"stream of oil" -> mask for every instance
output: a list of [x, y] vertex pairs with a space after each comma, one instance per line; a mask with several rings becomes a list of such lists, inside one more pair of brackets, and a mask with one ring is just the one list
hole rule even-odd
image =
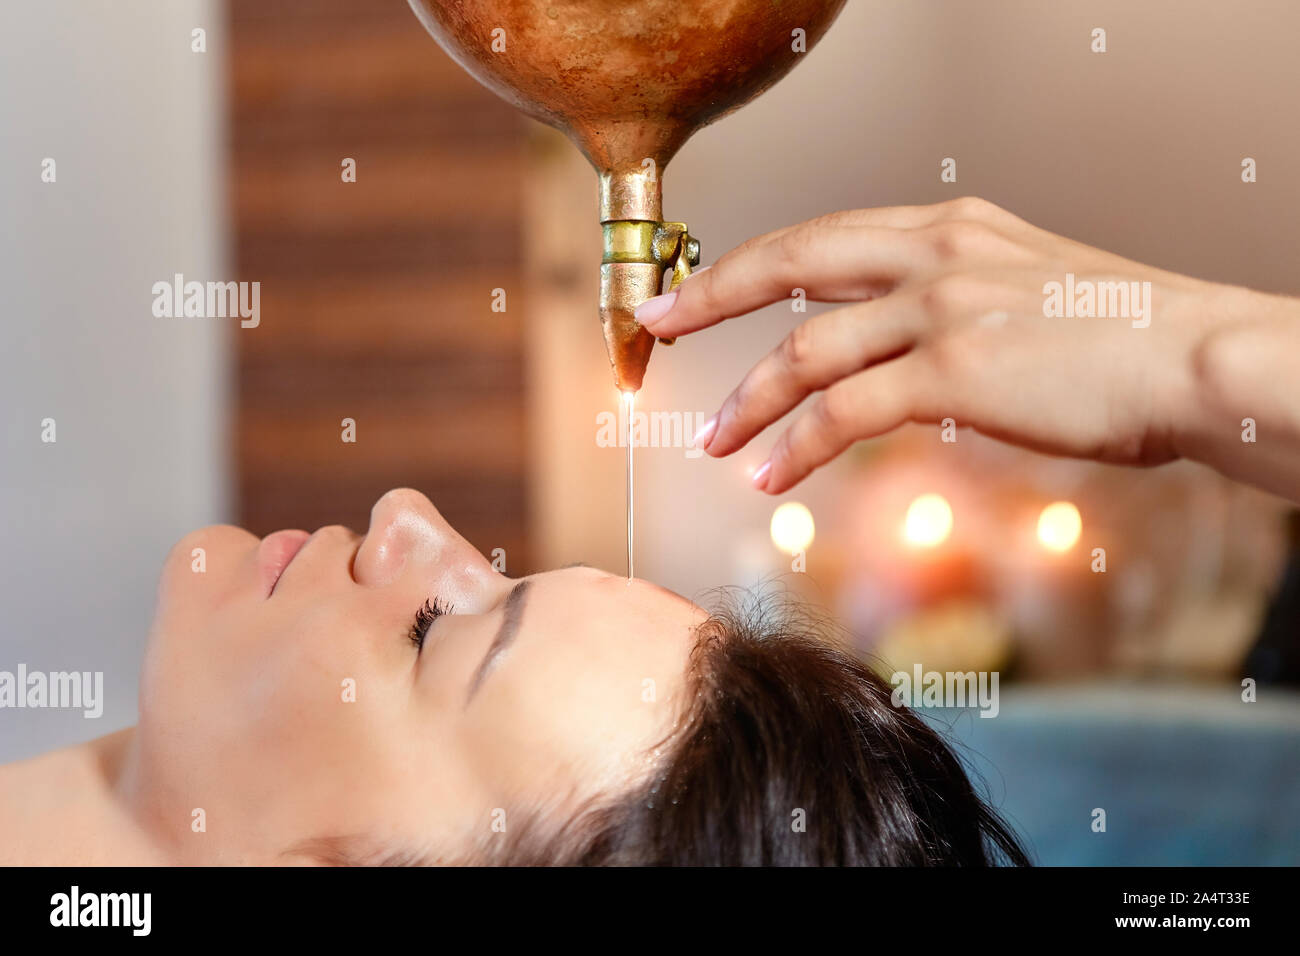
[[633, 415], [635, 392], [625, 392], [624, 396], [626, 407], [626, 535], [627, 561], [627, 575], [629, 582], [634, 576], [634, 500]]

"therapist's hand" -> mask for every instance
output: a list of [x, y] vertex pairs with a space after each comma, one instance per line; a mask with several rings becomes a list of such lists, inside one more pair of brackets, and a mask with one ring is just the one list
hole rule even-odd
[[[649, 300], [638, 309], [637, 319], [657, 336], [683, 336], [779, 301], [794, 301], [799, 289], [811, 300], [848, 304], [801, 322], [743, 378], [696, 440], [713, 457], [732, 454], [811, 394], [816, 396], [777, 440], [767, 462], [754, 473], [754, 485], [774, 495], [788, 489], [858, 440], [883, 434], [907, 422], [940, 423], [947, 419], [1005, 441], [1047, 453], [1134, 465], [1158, 464], [1182, 456], [1198, 458], [1236, 477], [1300, 498], [1300, 347], [1297, 301], [1157, 270], [1046, 232], [983, 200], [965, 198], [930, 206], [840, 212], [752, 239], [685, 281], [675, 293]], [[1046, 317], [1049, 283], [1059, 283], [1064, 296], [1094, 284], [1100, 309], [1110, 309], [1107, 283], [1127, 283], [1137, 294], [1120, 317]], [[1274, 445], [1243, 447], [1241, 417], [1267, 417]]]

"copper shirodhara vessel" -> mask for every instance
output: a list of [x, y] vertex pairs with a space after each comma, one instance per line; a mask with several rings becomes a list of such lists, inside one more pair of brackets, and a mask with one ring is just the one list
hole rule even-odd
[[662, 177], [665, 167], [693, 132], [751, 100], [786, 75], [825, 33], [847, 0], [409, 0], [415, 14], [450, 56], [479, 81], [528, 114], [567, 133], [599, 172], [599, 213], [605, 239], [600, 288], [600, 320], [618, 389], [639, 391], [655, 340], [632, 316], [636, 305], [661, 292], [664, 274], [671, 268], [675, 287], [699, 261], [699, 246], [683, 223], [662, 221]]

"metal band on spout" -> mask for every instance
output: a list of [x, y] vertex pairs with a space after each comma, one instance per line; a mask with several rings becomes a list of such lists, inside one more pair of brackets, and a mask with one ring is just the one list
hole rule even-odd
[[[639, 220], [616, 220], [603, 223], [603, 252], [602, 265], [617, 263], [637, 263], [657, 266], [662, 273], [672, 269], [673, 275], [670, 285], [671, 292], [691, 273], [692, 267], [698, 266], [700, 259], [700, 245], [698, 240], [690, 236], [687, 225], [680, 222], [662, 222]], [[660, 338], [662, 344], [671, 345], [676, 339]]]

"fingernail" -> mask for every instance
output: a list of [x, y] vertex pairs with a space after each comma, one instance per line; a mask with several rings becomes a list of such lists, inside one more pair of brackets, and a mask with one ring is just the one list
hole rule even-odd
[[719, 416], [715, 415], [703, 425], [699, 429], [692, 440], [692, 447], [701, 450], [707, 450], [708, 445], [717, 429], [719, 421]]
[[712, 266], [704, 266], [693, 269], [691, 273], [682, 281], [689, 281], [690, 278], [697, 276], [707, 271]]
[[677, 298], [676, 291], [652, 298], [640, 304], [634, 311], [634, 316], [639, 323], [648, 328], [652, 327], [656, 322], [664, 317], [672, 308]]
[[766, 486], [770, 475], [771, 467], [771, 462], [770, 460], [763, 463], [754, 473], [751, 479], [756, 489], [763, 490]]

